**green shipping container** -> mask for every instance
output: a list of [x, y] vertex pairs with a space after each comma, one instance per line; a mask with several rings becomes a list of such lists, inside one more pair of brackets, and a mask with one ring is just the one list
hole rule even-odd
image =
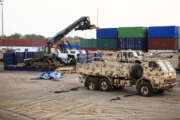
[[88, 48], [88, 40], [86, 39], [82, 39], [84, 40], [80, 40], [80, 47], [83, 48]]
[[93, 49], [97, 48], [97, 40], [95, 39], [89, 39], [88, 44], [89, 42], [89, 46], [87, 47], [91, 48], [95, 48]]
[[118, 29], [118, 38], [145, 38], [146, 36], [146, 28], [144, 27], [121, 27], [119, 28]]
[[95, 39], [84, 39], [80, 41], [80, 47], [83, 48], [97, 48], [97, 40]]
[[97, 48], [100, 49], [117, 49], [117, 39], [98, 39], [97, 42]]

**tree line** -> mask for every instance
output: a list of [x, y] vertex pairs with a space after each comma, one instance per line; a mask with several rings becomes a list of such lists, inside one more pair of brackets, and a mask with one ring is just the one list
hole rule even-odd
[[[34, 34], [29, 34], [23, 35], [19, 33], [14, 33], [14, 34], [7, 36], [3, 36], [4, 39], [18, 39], [33, 40], [41, 40], [50, 39], [50, 37], [46, 37], [42, 35]], [[77, 36], [71, 37], [70, 35], [69, 37], [65, 37], [66, 41], [67, 40], [72, 44], [80, 44], [80, 40], [85, 39], [85, 38]]]

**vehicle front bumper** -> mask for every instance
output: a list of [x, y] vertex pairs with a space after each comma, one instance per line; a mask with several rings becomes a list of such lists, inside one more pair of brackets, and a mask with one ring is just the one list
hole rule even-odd
[[167, 80], [162, 84], [160, 86], [161, 89], [166, 89], [164, 90], [170, 89], [176, 86], [176, 79], [170, 79], [172, 80]]

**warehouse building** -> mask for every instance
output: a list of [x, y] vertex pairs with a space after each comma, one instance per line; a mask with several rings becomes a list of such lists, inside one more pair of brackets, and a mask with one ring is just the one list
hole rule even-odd
[[32, 40], [16, 39], [1, 39], [0, 42], [0, 50], [4, 48], [9, 48], [17, 51], [18, 52], [24, 52], [26, 50], [30, 52], [35, 52], [39, 50], [40, 48], [41, 47], [46, 45], [47, 40]]

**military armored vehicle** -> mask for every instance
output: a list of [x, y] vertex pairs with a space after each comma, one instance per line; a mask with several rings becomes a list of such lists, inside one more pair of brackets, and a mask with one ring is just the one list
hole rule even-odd
[[160, 58], [161, 59], [165, 59], [169, 61], [176, 70], [180, 70], [180, 54], [178, 53], [170, 53], [160, 52], [157, 52], [153, 53], [154, 54], [150, 57]]
[[93, 90], [97, 90], [108, 91], [114, 88], [123, 88], [130, 87], [134, 85], [136, 86], [137, 91], [139, 95], [144, 96], [152, 96], [153, 94], [162, 93], [166, 90], [167, 90], [176, 86], [176, 73], [174, 69], [168, 61], [164, 60], [151, 59], [150, 61], [144, 61], [140, 64], [136, 63], [130, 63], [115, 61], [102, 61], [84, 64], [77, 64], [76, 70], [80, 75], [80, 82], [88, 89]]
[[112, 52], [103, 52], [103, 60], [109, 60], [113, 61], [111, 60], [115, 61], [124, 62], [133, 63], [131, 62], [135, 63], [133, 62], [137, 63], [141, 63], [144, 59], [141, 52], [140, 51], [128, 50], [120, 50], [122, 51]]

